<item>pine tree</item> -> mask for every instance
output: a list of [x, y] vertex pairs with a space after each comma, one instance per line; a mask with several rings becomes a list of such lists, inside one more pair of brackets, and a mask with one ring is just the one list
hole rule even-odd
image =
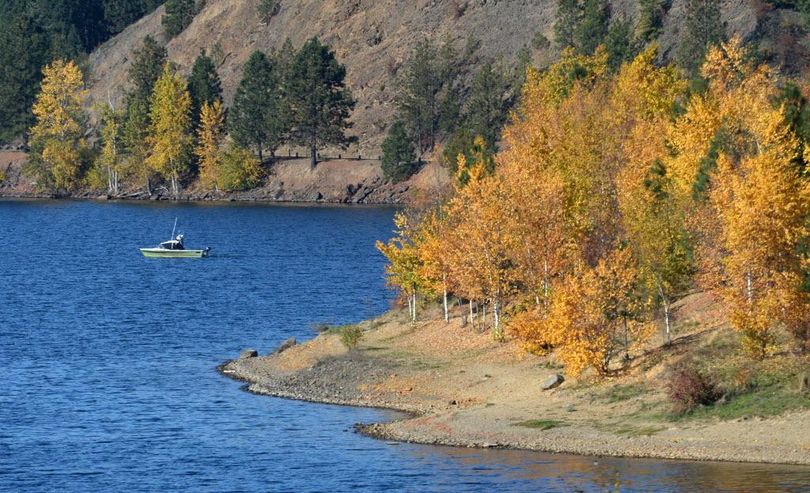
[[221, 82], [215, 66], [212, 60], [203, 49], [200, 55], [196, 58], [190, 75], [188, 81], [188, 89], [191, 97], [192, 105], [192, 119], [195, 129], [200, 121], [200, 112], [204, 104], [212, 104], [216, 101], [222, 101], [222, 91]]
[[574, 32], [575, 45], [579, 53], [587, 55], [593, 54], [598, 46], [604, 43], [608, 35], [611, 15], [610, 9], [610, 5], [607, 0], [583, 0], [582, 7], [582, 14], [581, 19]]
[[609, 57], [609, 64], [612, 70], [617, 70], [621, 65], [630, 60], [637, 54], [632, 32], [632, 22], [628, 19], [622, 19], [612, 23], [604, 40], [604, 45]]
[[645, 44], [655, 40], [661, 32], [663, 25], [663, 21], [670, 4], [669, 0], [639, 0], [639, 12], [635, 30], [635, 37], [640, 43]]
[[238, 146], [254, 150], [263, 163], [263, 150], [268, 149], [273, 153], [281, 143], [287, 129], [285, 118], [286, 111], [282, 105], [282, 97], [281, 74], [277, 63], [260, 51], [255, 51], [245, 65], [242, 79], [238, 87], [230, 113], [228, 123], [231, 136]]
[[334, 52], [315, 37], [306, 42], [296, 56], [285, 84], [287, 91], [286, 95], [289, 111], [292, 141], [309, 148], [313, 167], [317, 164], [318, 158], [317, 153], [319, 148], [325, 145], [344, 146], [356, 140], [345, 135], [345, 131], [353, 126], [348, 119], [355, 105], [350, 89], [345, 85], [346, 69], [336, 60]]
[[197, 12], [195, 0], [167, 0], [165, 3], [165, 13], [162, 18], [161, 22], [168, 37], [172, 38], [183, 32], [192, 22]]
[[80, 176], [83, 156], [86, 149], [86, 143], [83, 137], [86, 118], [84, 107], [86, 94], [82, 72], [73, 61], [66, 62], [58, 60], [43, 69], [43, 78], [42, 87], [33, 107], [33, 113], [37, 121], [30, 131], [31, 160], [40, 178], [49, 186], [58, 191], [69, 191], [76, 185]]
[[437, 138], [439, 122], [439, 94], [443, 85], [437, 66], [438, 55], [435, 47], [428, 40], [422, 40], [414, 49], [401, 79], [399, 92], [397, 99], [398, 108], [402, 117], [416, 141], [418, 152], [420, 156], [433, 147]]
[[164, 46], [160, 45], [152, 36], [146, 36], [141, 47], [133, 53], [133, 60], [128, 72], [130, 88], [127, 94], [128, 101], [149, 101], [153, 92], [155, 84], [162, 72], [165, 63], [167, 59], [167, 52]]
[[3, 29], [0, 29], [0, 99], [0, 141], [9, 141], [20, 135], [33, 124], [33, 115], [30, 110], [38, 90], [42, 75], [41, 67], [46, 63], [49, 51], [48, 35], [30, 16], [23, 13], [8, 12], [9, 17], [3, 22]]
[[578, 27], [581, 21], [581, 11], [578, 0], [559, 0], [554, 28], [556, 44], [562, 49], [574, 47], [576, 42], [575, 38]]
[[474, 78], [470, 90], [465, 112], [464, 124], [473, 136], [482, 136], [490, 150], [494, 150], [506, 120], [509, 103], [507, 96], [509, 88], [505, 74], [490, 63], [486, 63], [479, 69]]
[[677, 51], [677, 57], [679, 64], [691, 74], [696, 76], [709, 47], [722, 41], [725, 37], [725, 28], [721, 21], [719, 0], [686, 0], [686, 12]]
[[173, 195], [176, 199], [179, 195], [180, 179], [189, 166], [191, 146], [192, 142], [190, 113], [191, 101], [185, 80], [174, 72], [171, 65], [166, 63], [161, 76], [156, 83], [151, 102], [150, 115], [151, 125], [147, 141], [150, 149], [147, 164], [155, 171], [170, 180]]
[[408, 135], [404, 123], [398, 119], [389, 129], [388, 134], [382, 145], [383, 156], [382, 157], [382, 169], [385, 178], [394, 182], [399, 182], [404, 180], [411, 176], [415, 170], [415, 164], [416, 158], [411, 139]]
[[123, 131], [123, 144], [129, 156], [132, 173], [143, 181], [147, 192], [151, 195], [150, 168], [145, 165], [149, 149], [147, 141], [151, 124], [150, 116], [151, 100], [155, 85], [162, 72], [162, 67], [166, 64], [167, 50], [149, 35], [144, 40], [142, 46], [133, 53], [133, 61], [129, 69], [129, 87], [126, 99], [126, 113]]

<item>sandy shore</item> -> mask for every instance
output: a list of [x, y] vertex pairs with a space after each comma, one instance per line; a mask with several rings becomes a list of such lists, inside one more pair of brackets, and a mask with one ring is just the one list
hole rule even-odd
[[[403, 321], [403, 314], [392, 312], [377, 320], [362, 324], [366, 333], [358, 350], [346, 351], [336, 334], [325, 334], [279, 354], [229, 361], [219, 368], [225, 375], [247, 382], [249, 392], [315, 402], [391, 409], [408, 412], [410, 417], [394, 422], [360, 426], [360, 432], [388, 440], [467, 447], [498, 447], [590, 455], [810, 465], [810, 412], [804, 411], [769, 418], [747, 416], [732, 420], [675, 421], [662, 418], [667, 405], [658, 379], [664, 366], [653, 355], [635, 365], [628, 375], [607, 381], [566, 381], [559, 389], [541, 391], [541, 382], [559, 371], [550, 360], [524, 354], [514, 343], [495, 343], [487, 333], [478, 333], [456, 320], [448, 324], [436, 319], [413, 326]], [[671, 351], [688, 352], [688, 343]]]

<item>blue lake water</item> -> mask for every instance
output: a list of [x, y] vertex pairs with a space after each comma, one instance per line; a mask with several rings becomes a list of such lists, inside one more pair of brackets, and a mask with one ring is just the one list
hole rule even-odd
[[[393, 294], [384, 289], [383, 260], [372, 244], [391, 235], [393, 210], [384, 208], [341, 208], [31, 201], [0, 201], [0, 491], [200, 491], [223, 492], [249, 491], [332, 492], [357, 491], [654, 491], [659, 492], [810, 491], [810, 468], [594, 458], [515, 451], [472, 450], [385, 443], [354, 434], [352, 424], [390, 419], [390, 412], [311, 404], [251, 395], [216, 372], [214, 367], [248, 345], [266, 352], [288, 337], [310, 338], [316, 323], [350, 323], [385, 311]], [[167, 239], [176, 216], [189, 246], [212, 246], [212, 257], [204, 260], [146, 260], [136, 249]]]

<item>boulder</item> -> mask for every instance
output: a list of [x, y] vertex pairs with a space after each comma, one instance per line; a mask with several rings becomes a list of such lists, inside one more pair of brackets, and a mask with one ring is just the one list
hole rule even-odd
[[240, 359], [248, 359], [258, 357], [258, 351], [254, 349], [245, 349], [240, 352]]
[[280, 345], [274, 352], [274, 354], [279, 354], [293, 347], [297, 344], [296, 338], [295, 337], [291, 337], [280, 344]]
[[544, 391], [553, 389], [559, 387], [565, 380], [563, 376], [559, 374], [556, 374], [549, 377], [542, 383], [541, 388]]

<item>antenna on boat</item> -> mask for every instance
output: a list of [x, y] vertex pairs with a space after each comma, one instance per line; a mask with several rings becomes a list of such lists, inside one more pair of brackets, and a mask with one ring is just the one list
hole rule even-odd
[[174, 240], [175, 238], [175, 233], [178, 219], [176, 216], [175, 220], [172, 233], [170, 240]]

